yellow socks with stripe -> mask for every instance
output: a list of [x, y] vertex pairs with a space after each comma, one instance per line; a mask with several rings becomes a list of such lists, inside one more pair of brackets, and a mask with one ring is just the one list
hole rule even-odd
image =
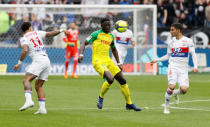
[[108, 90], [111, 85], [106, 81], [105, 81], [102, 86], [100, 94], [101, 99], [102, 98], [104, 98], [104, 95]]
[[132, 104], [132, 102], [130, 96], [130, 92], [127, 84], [123, 84], [125, 85], [120, 85], [120, 88], [122, 92], [125, 97], [125, 98], [127, 104]]

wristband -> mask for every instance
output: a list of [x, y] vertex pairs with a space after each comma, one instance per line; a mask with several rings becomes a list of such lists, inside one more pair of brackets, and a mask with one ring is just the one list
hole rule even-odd
[[121, 63], [117, 63], [117, 65], [121, 65]]
[[23, 62], [19, 60], [18, 63], [19, 64], [21, 64]]
[[83, 57], [85, 55], [81, 54], [79, 56]]

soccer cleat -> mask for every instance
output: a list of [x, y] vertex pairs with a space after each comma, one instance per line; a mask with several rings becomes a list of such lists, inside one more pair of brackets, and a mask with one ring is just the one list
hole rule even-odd
[[68, 74], [66, 70], [65, 72], [64, 77], [66, 80], [68, 78]]
[[20, 108], [19, 107], [19, 111], [23, 111], [34, 106], [34, 102], [32, 101], [28, 102], [24, 102], [26, 103]]
[[126, 104], [126, 109], [128, 110], [141, 111], [142, 109], [138, 107], [134, 104]]
[[179, 98], [178, 94], [174, 94], [175, 102], [175, 104], [179, 104]]
[[162, 113], [166, 114], [170, 114], [170, 111], [168, 106], [165, 106], [164, 108], [164, 112]]
[[103, 105], [103, 98], [102, 98], [99, 96], [97, 104], [98, 109], [102, 109]]
[[72, 74], [72, 78], [77, 79], [79, 77], [75, 74]]
[[47, 113], [46, 109], [41, 109], [41, 108], [36, 112], [33, 114], [47, 114]]

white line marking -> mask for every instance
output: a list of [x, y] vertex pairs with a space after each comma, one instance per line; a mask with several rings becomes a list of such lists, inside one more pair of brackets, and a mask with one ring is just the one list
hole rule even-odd
[[201, 111], [206, 111], [210, 112], [210, 110], [203, 109], [197, 108], [192, 108], [178, 107], [171, 107], [169, 108], [175, 109], [179, 109], [188, 110]]

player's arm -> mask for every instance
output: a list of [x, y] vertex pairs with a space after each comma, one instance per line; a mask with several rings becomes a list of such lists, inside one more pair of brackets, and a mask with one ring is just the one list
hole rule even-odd
[[167, 54], [159, 58], [155, 59], [154, 59], [149, 63], [152, 65], [155, 63], [163, 61], [168, 60], [171, 55], [172, 52], [171, 51], [170, 45], [169, 47], [168, 45]]
[[85, 46], [91, 43], [95, 40], [96, 40], [96, 39], [98, 35], [98, 33], [97, 32], [93, 32], [90, 36], [86, 38], [86, 41], [82, 44], [80, 48], [80, 52], [78, 60], [79, 63], [81, 63], [83, 59], [84, 55], [82, 54], [84, 54]]
[[82, 45], [80, 47], [80, 51], [78, 61], [80, 64], [82, 61], [84, 56], [83, 53], [84, 55], [85, 46], [89, 44], [86, 40], [83, 44], [82, 42]]
[[192, 42], [189, 47], [189, 52], [191, 53], [194, 66], [193, 71], [193, 72], [197, 73], [198, 71], [197, 61], [197, 57], [195, 52], [195, 48], [193, 42]]
[[111, 49], [117, 63], [117, 64], [122, 71], [122, 63], [120, 63], [119, 56], [118, 57], [118, 52], [113, 42], [111, 45]]
[[22, 50], [19, 61], [18, 62], [14, 67], [14, 69], [16, 72], [19, 68], [22, 62], [25, 58], [27, 54], [28, 50], [28, 45], [24, 44], [22, 47]]
[[57, 35], [61, 33], [62, 32], [63, 32], [67, 35], [69, 33], [68, 30], [57, 30], [53, 31], [47, 32], [46, 33], [45, 37], [52, 37]]

